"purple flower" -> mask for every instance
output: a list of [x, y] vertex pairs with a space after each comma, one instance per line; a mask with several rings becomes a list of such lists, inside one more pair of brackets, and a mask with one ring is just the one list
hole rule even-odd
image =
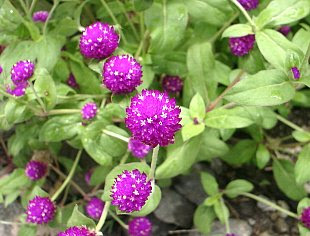
[[291, 31], [291, 27], [289, 26], [283, 26], [281, 27], [277, 30], [285, 36], [287, 36]]
[[259, 1], [260, 0], [238, 0], [238, 1], [247, 11], [252, 10], [258, 7]]
[[130, 236], [150, 236], [152, 231], [152, 225], [149, 219], [145, 217], [137, 217], [135, 218], [129, 222], [128, 227], [128, 231]]
[[182, 127], [179, 123], [181, 120], [180, 116], [181, 109], [176, 106], [176, 102], [174, 98], [170, 99], [167, 93], [162, 93], [156, 90], [144, 90], [139, 94], [138, 94], [131, 99], [131, 104], [126, 110], [127, 115], [125, 119], [126, 126], [132, 133], [133, 138], [137, 139], [150, 146], [155, 147], [158, 145], [165, 146], [171, 143], [174, 143], [174, 134]]
[[0, 75], [3, 71], [3, 69], [1, 65], [0, 68]]
[[63, 232], [58, 233], [58, 236], [96, 236], [96, 232], [91, 230], [84, 226], [74, 226], [69, 228]]
[[228, 233], [224, 236], [238, 236], [236, 234], [232, 233]]
[[86, 104], [85, 104], [81, 110], [82, 118], [85, 120], [89, 120], [95, 117], [97, 113], [97, 105], [95, 103], [91, 102], [90, 102]]
[[14, 96], [19, 97], [25, 95], [26, 89], [28, 86], [27, 82], [24, 82], [17, 85], [13, 85], [15, 86], [13, 88], [9, 86], [7, 87], [6, 92]]
[[102, 212], [104, 208], [104, 202], [100, 199], [96, 197], [93, 197], [87, 204], [85, 208], [88, 215], [92, 218], [97, 220], [100, 219]]
[[71, 72], [67, 80], [67, 84], [71, 87], [77, 89], [79, 88], [79, 84], [77, 83], [75, 78], [73, 74]]
[[111, 190], [112, 205], [118, 206], [119, 209], [124, 212], [130, 213], [134, 211], [139, 211], [145, 204], [152, 190], [151, 183], [152, 182], [147, 180], [147, 175], [144, 173], [142, 173], [137, 169], [130, 171], [125, 170], [119, 175], [115, 178], [114, 183]]
[[115, 31], [113, 27], [106, 23], [96, 22], [86, 28], [82, 35], [80, 39], [79, 48], [80, 46], [80, 52], [87, 58], [103, 59], [109, 57], [115, 50], [118, 46], [119, 42], [119, 36]]
[[300, 79], [301, 75], [300, 77], [300, 72], [298, 68], [296, 67], [292, 67], [291, 70], [293, 74], [294, 79], [296, 80]]
[[103, 69], [103, 84], [110, 90], [114, 93], [131, 93], [138, 86], [142, 83], [141, 76], [142, 78], [142, 68], [140, 64], [132, 57], [128, 55], [120, 55], [118, 56], [113, 56], [107, 60], [104, 64]]
[[255, 35], [245, 35], [247, 36], [237, 37], [233, 37], [229, 39], [229, 44], [232, 54], [233, 54], [240, 57], [245, 55], [247, 54], [253, 49], [255, 41]]
[[25, 171], [27, 177], [32, 180], [36, 180], [40, 179], [46, 175], [47, 171], [47, 164], [39, 161], [36, 161], [32, 160], [27, 163]]
[[301, 219], [300, 219], [304, 226], [308, 228], [309, 230], [310, 228], [310, 207], [308, 207], [304, 209], [301, 216]]
[[89, 169], [85, 174], [84, 179], [87, 184], [90, 185], [90, 182], [93, 170], [91, 169]]
[[14, 84], [17, 85], [25, 82], [33, 75], [35, 66], [30, 60], [23, 60], [25, 61], [20, 61], [13, 65], [12, 69], [11, 70], [11, 78]]
[[28, 204], [26, 213], [27, 215], [27, 222], [38, 224], [42, 224], [50, 222], [54, 217], [56, 210], [56, 208], [54, 204], [49, 197], [43, 197], [37, 196], [30, 200]]
[[177, 93], [181, 92], [183, 87], [183, 83], [182, 79], [178, 76], [165, 76], [162, 83], [163, 90], [169, 93]]
[[131, 138], [130, 139], [128, 144], [128, 148], [131, 152], [133, 156], [137, 158], [142, 159], [147, 155], [152, 148], [151, 146], [145, 144], [138, 140]]
[[49, 12], [47, 11], [36, 11], [38, 12], [34, 12], [32, 19], [33, 17], [33, 21], [38, 22], [45, 22], [47, 19], [49, 15]]

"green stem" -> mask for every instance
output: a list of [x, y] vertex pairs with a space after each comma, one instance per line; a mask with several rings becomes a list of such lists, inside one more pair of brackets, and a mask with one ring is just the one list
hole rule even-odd
[[155, 175], [155, 171], [157, 162], [159, 149], [159, 145], [158, 145], [154, 148], [153, 149], [152, 158], [151, 165], [151, 169], [149, 173], [148, 179], [150, 180], [154, 180]]
[[137, 59], [138, 59], [142, 51], [146, 41], [149, 36], [149, 31], [147, 31], [149, 30], [145, 31], [143, 38], [140, 42], [139, 46], [136, 53], [134, 57]]
[[142, 12], [141, 11], [139, 17], [141, 18], [139, 19], [140, 23], [140, 35], [142, 39], [145, 33], [144, 17], [144, 13]]
[[73, 176], [79, 161], [83, 150], [79, 150], [76, 157], [72, 167], [69, 173], [69, 174], [61, 186], [54, 194], [51, 198], [52, 201], [55, 201], [59, 195], [60, 195], [67, 185], [71, 180]]
[[33, 82], [28, 81], [28, 83], [34, 94], [36, 98], [36, 99], [41, 107], [44, 113], [46, 113], [46, 109], [45, 105], [43, 101], [38, 95], [32, 83]]
[[[121, 26], [115, 16], [111, 9], [110, 9], [108, 5], [105, 1], [106, 0], [101, 0], [101, 2], [104, 7], [107, 11], [112, 19], [115, 25], [119, 25], [121, 27]], [[121, 37], [124, 41], [125, 44], [129, 43], [128, 42], [124, 34], [123, 33], [121, 28], [120, 27], [120, 31]]]
[[29, 15], [31, 15], [38, 0], [33, 0], [30, 7], [29, 11]]
[[281, 116], [277, 114], [276, 115], [277, 119], [281, 121], [283, 123], [295, 130], [298, 131], [303, 132], [307, 132], [305, 131], [300, 127], [288, 120]]
[[128, 230], [128, 225], [127, 225], [115, 214], [110, 210], [109, 209], [109, 213], [112, 217], [113, 219], [114, 217], [114, 221], [115, 220], [126, 230]]
[[78, 109], [54, 109], [56, 110], [51, 110], [47, 112], [47, 115], [54, 115], [65, 114], [80, 113], [80, 110]]
[[102, 130], [103, 133], [112, 137], [117, 138], [123, 141], [128, 143], [129, 142], [129, 138], [123, 136], [108, 130]]
[[43, 35], [47, 34], [46, 33], [47, 27], [49, 21], [52, 16], [52, 15], [59, 3], [59, 0], [54, 0], [54, 3], [51, 10], [50, 11], [47, 19], [44, 25], [43, 30]]
[[120, 162], [120, 164], [122, 164], [126, 163], [127, 160], [129, 156], [129, 152], [127, 151], [122, 158]]
[[63, 99], [67, 99], [71, 100], [72, 99], [76, 99], [83, 100], [88, 98], [99, 99], [104, 98], [107, 96], [105, 95], [99, 95], [83, 94], [75, 94], [77, 95], [65, 96], [58, 95], [57, 98]]
[[272, 202], [263, 198], [257, 196], [253, 194], [245, 192], [244, 192], [240, 194], [243, 195], [247, 197], [251, 198], [255, 200], [271, 207], [289, 216], [294, 218], [299, 219], [298, 215], [288, 210], [283, 208]]
[[[225, 220], [225, 225], [227, 235], [229, 232], [230, 234], [230, 229], [229, 218], [225, 213], [226, 216], [224, 220]], [[224, 210], [224, 201], [222, 197], [220, 199], [221, 209], [222, 207], [222, 212], [226, 212]]]
[[105, 204], [104, 209], [102, 213], [99, 221], [96, 227], [96, 232], [100, 232], [100, 231], [104, 224], [109, 210], [109, 208], [111, 204], [111, 202], [110, 201], [106, 201]]
[[28, 10], [23, 0], [19, 0], [20, 4], [22, 7], [26, 15], [28, 16]]
[[255, 24], [251, 18], [248, 13], [240, 3], [236, 0], [231, 0], [239, 9], [243, 14], [249, 23], [252, 27], [255, 32], [256, 30], [256, 26]]

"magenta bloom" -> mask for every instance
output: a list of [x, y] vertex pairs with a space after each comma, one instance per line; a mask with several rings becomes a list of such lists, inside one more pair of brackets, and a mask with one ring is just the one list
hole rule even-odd
[[71, 87], [77, 89], [79, 88], [79, 84], [77, 83], [75, 78], [73, 74], [71, 72], [67, 80], [67, 84]]
[[89, 120], [95, 117], [97, 113], [97, 105], [95, 103], [91, 102], [90, 102], [86, 104], [85, 104], [81, 110], [82, 118], [85, 120]]
[[25, 82], [33, 75], [35, 66], [30, 60], [23, 60], [25, 61], [20, 61], [13, 65], [12, 69], [11, 70], [11, 78], [14, 84], [17, 85]]
[[113, 27], [106, 23], [96, 22], [86, 28], [81, 37], [79, 45], [81, 54], [83, 54], [86, 58], [103, 59], [109, 57], [115, 50], [118, 46], [119, 42], [119, 36], [115, 31]]
[[291, 67], [291, 70], [293, 74], [294, 79], [296, 80], [300, 79], [301, 75], [300, 77], [300, 72], [298, 68], [297, 67], [293, 67], [292, 69]]
[[84, 226], [74, 226], [69, 228], [63, 232], [58, 233], [58, 236], [96, 236], [96, 232], [91, 230]]
[[3, 71], [3, 69], [1, 65], [0, 68], [0, 75]]
[[131, 93], [138, 86], [142, 83], [141, 76], [142, 78], [142, 66], [132, 57], [128, 55], [121, 55], [119, 56], [113, 56], [106, 61], [103, 67], [103, 84], [110, 90], [114, 93]]
[[145, 158], [149, 152], [152, 148], [151, 146], [145, 144], [138, 140], [131, 138], [130, 139], [128, 144], [128, 148], [131, 152], [134, 157], [141, 159]]
[[130, 213], [134, 211], [139, 211], [145, 204], [152, 191], [151, 182], [147, 180], [147, 175], [144, 173], [142, 173], [136, 169], [132, 171], [124, 171], [119, 175], [115, 178], [114, 183], [111, 190], [112, 205], [118, 206], [120, 210], [125, 212]]
[[85, 208], [88, 215], [92, 218], [98, 220], [100, 219], [105, 204], [104, 203], [102, 200], [96, 197], [93, 197], [87, 204]]
[[181, 92], [183, 87], [183, 83], [182, 79], [178, 76], [165, 76], [162, 83], [163, 90], [169, 93], [177, 93]]
[[281, 27], [277, 30], [285, 36], [287, 36], [291, 31], [291, 27], [289, 26], [283, 26]]
[[145, 217], [137, 217], [135, 218], [129, 222], [128, 227], [128, 231], [130, 236], [150, 236], [152, 232], [152, 225], [149, 219]]
[[46, 175], [47, 171], [47, 164], [42, 162], [32, 160], [27, 163], [25, 171], [27, 177], [31, 180], [36, 180], [40, 179]]
[[240, 57], [245, 55], [247, 54], [253, 49], [255, 41], [255, 35], [245, 35], [247, 36], [237, 37], [233, 37], [229, 39], [229, 44], [232, 54], [233, 54]]
[[260, 0], [238, 0], [239, 3], [243, 6], [245, 10], [249, 11], [250, 10], [256, 9], [258, 7], [259, 1]]
[[33, 21], [38, 22], [45, 22], [47, 19], [49, 15], [49, 12], [47, 11], [36, 11], [38, 12], [34, 12], [32, 19], [33, 17]]
[[310, 228], [310, 207], [308, 207], [304, 209], [301, 216], [301, 219], [300, 219], [304, 226], [308, 228], [309, 230]]
[[167, 93], [162, 93], [156, 90], [144, 90], [139, 94], [138, 94], [131, 99], [131, 104], [126, 110], [127, 115], [125, 121], [126, 126], [132, 133], [133, 138], [137, 139], [150, 146], [155, 147], [158, 145], [165, 146], [171, 143], [174, 143], [174, 134], [182, 127], [179, 123], [181, 120], [180, 116], [181, 109], [176, 106], [176, 102], [174, 98], [170, 99]]
[[38, 224], [44, 224], [50, 222], [54, 217], [56, 210], [56, 208], [54, 204], [49, 197], [43, 197], [37, 196], [35, 197], [29, 201], [27, 208], [26, 215], [27, 213], [27, 222]]
[[13, 88], [9, 86], [7, 87], [6, 92], [12, 95], [17, 97], [24, 96], [26, 91], [26, 89], [28, 86], [27, 82], [24, 82], [17, 85], [13, 85], [15, 86]]
[[90, 185], [90, 182], [93, 170], [91, 169], [87, 171], [84, 176], [84, 179], [87, 184]]
[[236, 234], [232, 233], [228, 233], [224, 236], [238, 236]]

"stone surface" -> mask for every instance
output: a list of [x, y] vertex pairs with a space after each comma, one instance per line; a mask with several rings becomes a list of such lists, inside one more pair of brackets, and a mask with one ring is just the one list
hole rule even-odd
[[[231, 232], [234, 233], [239, 236], [251, 236], [252, 234], [252, 229], [246, 221], [237, 219], [230, 219], [229, 221]], [[213, 222], [212, 231], [209, 236], [224, 235], [226, 234], [226, 231], [225, 226], [218, 221]]]
[[[15, 222], [17, 221], [20, 214], [24, 213], [25, 210], [23, 208], [19, 203], [15, 202], [11, 204], [6, 208], [5, 208], [3, 204], [0, 204], [0, 220], [11, 222]], [[1, 236], [8, 235], [6, 236], [16, 235], [17, 229], [17, 225], [8, 225], [0, 224], [0, 234]]]

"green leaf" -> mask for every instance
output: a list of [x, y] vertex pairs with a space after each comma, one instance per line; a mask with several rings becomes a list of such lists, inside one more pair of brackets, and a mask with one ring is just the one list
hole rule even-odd
[[230, 83], [229, 76], [231, 72], [230, 66], [229, 68], [226, 64], [225, 64], [221, 62], [216, 60], [215, 63], [214, 67], [212, 71], [212, 75], [211, 75], [214, 80], [215, 81], [224, 85], [228, 86]]
[[287, 77], [284, 73], [279, 70], [265, 70], [258, 73], [254, 75], [246, 77], [238, 83], [225, 95], [225, 99], [245, 106], [270, 106], [282, 104], [292, 99], [295, 93], [295, 89], [289, 81], [287, 81]]
[[184, 126], [183, 126], [181, 131], [183, 140], [184, 142], [192, 138], [193, 137], [197, 136], [203, 132], [205, 128], [205, 125], [203, 124], [199, 124], [189, 123]]
[[250, 192], [252, 191], [254, 187], [253, 184], [245, 180], [241, 179], [231, 181], [226, 187], [225, 190], [225, 194], [230, 198], [234, 198], [238, 196], [242, 193], [245, 192]]
[[97, 167], [96, 167], [91, 176], [90, 183], [90, 185], [95, 186], [104, 182], [106, 177], [111, 170], [111, 167], [109, 166], [99, 166]]
[[229, 218], [229, 211], [223, 200], [222, 199], [218, 201], [214, 204], [214, 210], [216, 214], [216, 215], [219, 219], [222, 224], [225, 224], [225, 222], [228, 222]]
[[306, 142], [310, 141], [310, 133], [305, 131], [300, 131], [296, 130], [292, 132], [292, 136], [299, 142]]
[[306, 145], [298, 156], [297, 163], [296, 161], [295, 168], [295, 174], [296, 182], [298, 185], [302, 185], [309, 181], [310, 181], [310, 171], [309, 173], [310, 165], [310, 144]]
[[298, 203], [297, 210], [298, 215], [301, 215], [303, 210], [304, 209], [310, 206], [310, 198], [304, 198]]
[[286, 160], [280, 160], [274, 159], [273, 164], [273, 171], [274, 177], [278, 186], [281, 190], [283, 192], [290, 198], [297, 201], [302, 199], [303, 198], [307, 195], [305, 191], [302, 186], [298, 186], [295, 179], [294, 170], [294, 166], [290, 161]]
[[245, 71], [250, 74], [254, 74], [260, 71], [265, 70], [265, 61], [262, 55], [259, 50], [255, 48], [247, 55], [238, 58], [238, 62], [239, 68], [244, 70]]
[[155, 74], [151, 66], [145, 65], [143, 65], [142, 70], [143, 70], [143, 74], [142, 81], [143, 81], [141, 85], [137, 87], [137, 91], [141, 92], [144, 88], [145, 89], [149, 88], [153, 81], [155, 76]]
[[139, 11], [143, 11], [151, 7], [153, 3], [153, 0], [134, 0], [133, 2], [134, 8], [135, 10], [139, 12]]
[[87, 217], [79, 211], [78, 206], [76, 205], [72, 213], [72, 214], [67, 223], [67, 227], [80, 226], [86, 226], [90, 228], [95, 228], [96, 226], [95, 222], [91, 219]]
[[194, 219], [193, 219], [195, 227], [201, 232], [205, 234], [209, 234], [210, 233], [212, 228], [212, 224], [216, 216], [214, 212], [213, 207], [203, 206], [205, 205], [199, 205], [194, 214]]
[[4, 206], [5, 208], [17, 199], [21, 193], [21, 191], [19, 190], [12, 192], [6, 195], [4, 202]]
[[215, 178], [210, 174], [206, 172], [201, 172], [201, 180], [203, 187], [207, 194], [213, 196], [211, 195], [216, 195], [219, 191], [218, 184]]
[[268, 150], [263, 144], [259, 144], [258, 148], [256, 152], [256, 159], [257, 165], [259, 169], [263, 169], [266, 166], [270, 159], [270, 154]]
[[200, 121], [203, 121], [204, 118], [206, 113], [206, 109], [204, 101], [202, 97], [199, 93], [196, 93], [194, 97], [192, 99], [190, 103], [189, 110], [190, 110], [190, 114], [192, 118], [196, 118]]
[[200, 145], [201, 141], [200, 136], [197, 136], [185, 142], [184, 143], [179, 132], [174, 139], [176, 139], [174, 144], [168, 146], [167, 151], [167, 156], [164, 162], [156, 168], [156, 172], [155, 177], [157, 179], [164, 179], [173, 177], [183, 173], [187, 171], [193, 164], [196, 160]]
[[24, 169], [20, 168], [16, 169], [10, 174], [0, 179], [0, 193], [5, 195], [13, 192], [17, 190], [18, 189], [23, 188], [27, 186], [31, 183], [29, 179], [26, 177]]
[[32, 112], [27, 109], [26, 105], [23, 104], [18, 102], [14, 99], [8, 99], [4, 109], [4, 114], [6, 118], [6, 120], [9, 124], [18, 123], [22, 122], [28, 119], [32, 116]]
[[302, 51], [305, 55], [307, 50], [309, 43], [310, 45], [310, 33], [309, 29], [308, 31], [302, 28], [297, 31], [293, 38], [292, 42], [299, 47], [301, 51]]
[[23, 225], [19, 228], [18, 235], [19, 236], [36, 236], [37, 230], [36, 226], [35, 225], [31, 225], [27, 224], [28, 225]]
[[218, 202], [221, 197], [221, 194], [217, 194], [215, 195], [214, 195], [210, 197], [208, 197], [204, 200], [203, 205], [206, 206], [212, 206]]
[[254, 33], [251, 26], [246, 24], [234, 24], [236, 25], [232, 25], [225, 30], [222, 35], [222, 38], [229, 37], [240, 37], [245, 36], [250, 34], [254, 34]]

